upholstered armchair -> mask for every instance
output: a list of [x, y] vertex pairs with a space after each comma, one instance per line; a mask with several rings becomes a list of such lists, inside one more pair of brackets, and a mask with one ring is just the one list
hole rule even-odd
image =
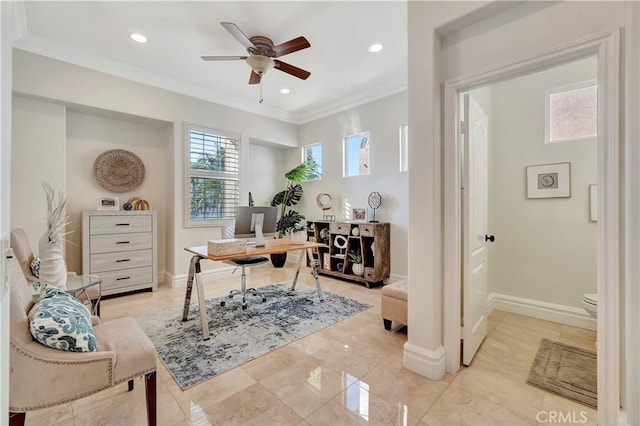
[[[33, 275], [31, 268], [34, 257], [31, 246], [25, 231], [21, 228], [15, 228], [11, 230], [11, 246], [24, 274], [27, 281], [31, 283], [38, 281], [40, 279]], [[85, 294], [90, 299], [89, 304], [93, 306], [100, 297], [100, 291], [99, 287], [93, 286], [88, 288], [87, 289]], [[96, 307], [96, 312], [99, 317], [100, 314], [100, 307], [98, 303]], [[76, 276], [76, 272], [68, 271], [67, 276]]]
[[93, 316], [96, 352], [71, 352], [48, 347], [35, 340], [30, 333], [28, 314], [34, 304], [32, 287], [27, 284], [24, 272], [16, 258], [11, 258], [7, 264], [10, 275], [10, 373], [9, 406], [11, 425], [23, 425], [26, 417], [26, 412], [70, 402], [90, 395], [124, 382], [129, 382], [129, 390], [133, 390], [133, 378], [145, 376], [148, 425], [156, 426], [156, 356], [154, 346], [133, 318], [129, 317], [103, 322]]
[[25, 231], [21, 228], [16, 228], [11, 230], [11, 246], [15, 256], [19, 263], [27, 281], [30, 282], [34, 282], [39, 279], [35, 276], [34, 276], [31, 270], [31, 264], [34, 259], [32, 249]]

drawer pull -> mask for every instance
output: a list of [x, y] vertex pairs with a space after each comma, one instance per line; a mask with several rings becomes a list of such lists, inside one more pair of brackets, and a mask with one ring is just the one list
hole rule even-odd
[[115, 261], [117, 262], [115, 263], [126, 262], [130, 261], [130, 259], [119, 259]]
[[116, 278], [116, 281], [125, 280], [130, 279], [130, 277], [128, 276], [126, 277], [124, 277]]
[[131, 242], [129, 241], [117, 241], [116, 244], [128, 244]]
[[131, 224], [127, 223], [117, 223], [116, 226], [128, 226]]

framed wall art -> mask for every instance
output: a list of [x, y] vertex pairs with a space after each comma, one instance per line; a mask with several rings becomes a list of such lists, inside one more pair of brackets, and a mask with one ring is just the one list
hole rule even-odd
[[526, 167], [527, 183], [527, 198], [567, 198], [571, 196], [570, 173], [570, 162], [560, 163], [531, 166]]

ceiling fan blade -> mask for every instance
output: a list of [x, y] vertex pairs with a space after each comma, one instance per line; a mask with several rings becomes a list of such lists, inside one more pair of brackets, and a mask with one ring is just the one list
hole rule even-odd
[[229, 22], [221, 22], [221, 25], [228, 31], [247, 49], [251, 47], [256, 47], [250, 40], [240, 29], [236, 24]]
[[252, 70], [250, 77], [249, 84], [259, 84], [261, 80], [261, 75], [256, 73], [253, 71]]
[[245, 60], [249, 57], [247, 56], [201, 56], [201, 59], [205, 61], [229, 60]]
[[274, 60], [275, 64], [275, 68], [279, 70], [299, 78], [305, 80], [312, 74], [305, 70], [283, 62], [279, 60]]
[[276, 53], [275, 57], [279, 57], [310, 47], [310, 43], [308, 42], [306, 38], [301, 36], [278, 45], [273, 47], [273, 49]]

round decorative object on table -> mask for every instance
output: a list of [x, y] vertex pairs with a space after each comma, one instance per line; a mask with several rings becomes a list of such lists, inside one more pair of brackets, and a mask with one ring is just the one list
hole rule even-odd
[[316, 199], [316, 202], [319, 208], [324, 211], [327, 210], [331, 209], [332, 205], [332, 198], [330, 194], [326, 193], [319, 193]]
[[114, 192], [121, 193], [130, 191], [140, 186], [144, 180], [145, 174], [145, 168], [141, 159], [133, 153], [122, 149], [113, 149], [100, 154], [94, 162], [94, 174], [98, 183], [106, 189]]
[[352, 266], [352, 271], [354, 275], [358, 276], [362, 276], [364, 273], [364, 265], [361, 263], [354, 263]]
[[340, 235], [337, 235], [335, 238], [334, 242], [334, 246], [340, 249], [345, 249], [347, 245], [347, 240], [344, 236]]
[[150, 202], [146, 200], [139, 197], [132, 197], [126, 201], [129, 204], [131, 204], [132, 208], [130, 209], [138, 211], [145, 210], [151, 210], [151, 206]]
[[127, 202], [123, 204], [123, 209], [126, 210], [132, 210], [133, 207], [131, 203]]

